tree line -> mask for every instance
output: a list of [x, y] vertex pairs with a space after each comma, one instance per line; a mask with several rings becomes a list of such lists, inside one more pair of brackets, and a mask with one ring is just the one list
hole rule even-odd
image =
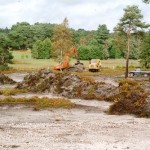
[[15, 24], [10, 28], [0, 29], [0, 55], [1, 59], [0, 62], [0, 66], [7, 65], [7, 63], [10, 63], [12, 58], [13, 58], [9, 50], [20, 50], [31, 49], [32, 57], [38, 59], [45, 59], [54, 58], [62, 56], [71, 46], [76, 46], [79, 54], [79, 59], [84, 60], [88, 60], [92, 58], [106, 59], [111, 58], [122, 58], [133, 59], [141, 59], [141, 64], [149, 69], [150, 65], [150, 45], [149, 41], [150, 37], [150, 30], [144, 30], [149, 28], [149, 24], [142, 22], [143, 17], [138, 7], [139, 6], [128, 6], [124, 10], [124, 14], [112, 32], [111, 33], [105, 24], [100, 24], [96, 30], [88, 31], [84, 29], [80, 29], [76, 30], [69, 27], [69, 22], [66, 17], [61, 24], [41, 23], [35, 23], [33, 26], [26, 22], [19, 22]]

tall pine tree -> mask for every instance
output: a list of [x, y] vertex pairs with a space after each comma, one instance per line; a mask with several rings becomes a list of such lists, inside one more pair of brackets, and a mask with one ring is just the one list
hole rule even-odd
[[98, 29], [96, 33], [96, 38], [98, 42], [100, 45], [101, 47], [102, 45], [103, 50], [103, 54], [102, 54], [104, 59], [107, 59], [109, 56], [108, 50], [109, 46], [108, 45], [108, 41], [107, 41], [109, 37], [109, 30], [108, 30], [106, 25], [104, 23], [103, 25], [99, 25]]
[[141, 10], [137, 7], [139, 6], [132, 5], [134, 6], [126, 6], [128, 7], [124, 9], [124, 14], [122, 18], [120, 19], [120, 23], [118, 25], [116, 29], [119, 31], [124, 32], [127, 34], [127, 50], [126, 61], [126, 65], [125, 78], [129, 77], [128, 76], [128, 70], [129, 58], [131, 42], [131, 34], [137, 32], [137, 30], [143, 29], [144, 28], [148, 28], [149, 26], [149, 25], [143, 22], [142, 23], [143, 15], [141, 14]]

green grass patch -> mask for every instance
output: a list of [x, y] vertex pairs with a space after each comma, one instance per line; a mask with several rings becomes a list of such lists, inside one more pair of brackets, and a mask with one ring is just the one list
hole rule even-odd
[[[12, 71], [16, 70], [16, 72], [19, 71], [26, 71], [28, 72], [33, 71], [37, 71], [44, 68], [48, 68], [53, 69], [53, 66], [59, 63], [54, 59], [33, 59], [31, 55], [31, 51], [29, 50], [19, 50], [21, 51], [15, 50], [17, 51], [12, 51], [12, 55], [14, 56], [13, 62], [14, 63], [9, 65], [9, 67], [13, 68], [11, 69]], [[116, 70], [117, 74], [119, 69], [121, 70], [124, 69], [125, 65], [125, 59], [109, 59], [107, 60], [101, 60], [102, 67], [102, 71], [98, 73], [90, 73], [93, 74], [102, 74], [101, 72], [105, 71], [106, 69], [104, 68], [108, 68], [111, 69], [108, 71], [113, 72], [115, 71], [110, 71], [112, 70]], [[88, 73], [90, 74], [88, 70], [89, 62], [89, 60], [81, 60], [81, 63], [83, 63], [85, 67], [85, 71], [83, 71], [87, 74]], [[129, 66], [135, 67], [139, 66], [139, 61], [137, 60], [130, 60], [129, 62]], [[70, 64], [73, 65], [76, 61], [75, 59], [71, 59]]]
[[45, 97], [41, 98], [37, 97], [25, 98], [20, 98], [6, 97], [8, 98], [0, 99], [0, 104], [1, 106], [6, 105], [17, 105], [21, 104], [26, 105], [33, 105], [35, 110], [37, 110], [43, 108], [71, 108], [75, 106], [75, 104], [68, 100], [63, 98], [49, 98]]

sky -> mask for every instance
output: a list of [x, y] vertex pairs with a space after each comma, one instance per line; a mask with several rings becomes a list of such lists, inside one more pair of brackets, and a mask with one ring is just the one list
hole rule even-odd
[[21, 22], [25, 21], [31, 24], [33, 24], [37, 22], [44, 23], [58, 23], [56, 24], [62, 23], [66, 16], [69, 22], [69, 27], [75, 29], [95, 30], [97, 29], [99, 25], [106, 24], [108, 29], [112, 31], [119, 21], [119, 19], [123, 16], [124, 12], [123, 9], [127, 7], [129, 5], [138, 5], [140, 10], [144, 17], [143, 21], [147, 23], [150, 23], [150, 15], [149, 17], [150, 9], [150, 4], [148, 4], [142, 3], [142, 0], [0, 0], [0, 28], [7, 28], [5, 27], [11, 28], [12, 25], [18, 23], [16, 22]]

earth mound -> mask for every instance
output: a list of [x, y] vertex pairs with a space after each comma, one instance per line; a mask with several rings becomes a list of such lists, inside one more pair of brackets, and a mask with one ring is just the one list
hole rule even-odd
[[110, 107], [108, 111], [109, 114], [133, 114], [139, 117], [146, 117], [150, 118], [150, 97], [149, 92], [145, 91], [141, 85], [137, 82], [133, 80], [128, 79], [120, 81], [118, 88], [113, 85], [107, 83], [101, 82], [96, 82], [91, 78], [86, 77], [82, 77], [78, 75], [69, 73], [54, 73], [53, 71], [46, 69], [44, 69], [37, 72], [35, 72], [31, 73], [26, 76], [25, 77], [23, 82], [19, 83], [18, 82], [17, 88], [21, 89], [25, 89], [29, 91], [37, 93], [48, 92], [69, 98], [78, 98], [90, 100], [93, 99], [101, 100], [110, 101], [114, 102]]
[[116, 95], [114, 94], [118, 93], [118, 89], [114, 86], [110, 84], [107, 84], [103, 82], [96, 82], [90, 78], [85, 77], [81, 77], [75, 74], [67, 73], [55, 73], [50, 70], [46, 69], [44, 69], [37, 72], [30, 73], [29, 75], [25, 76], [24, 81], [20, 83], [18, 83], [17, 88], [22, 89], [27, 89], [28, 91], [35, 92], [49, 92], [70, 98], [74, 98], [93, 99], [104, 100], [111, 96]]
[[15, 81], [11, 79], [7, 76], [1, 73], [0, 74], [0, 85], [7, 84], [15, 84], [16, 82]]
[[150, 118], [150, 93], [143, 90], [143, 89], [139, 83], [135, 81], [131, 80], [123, 80], [119, 83], [119, 87], [118, 87], [120, 92], [114, 96], [109, 98], [114, 99], [115, 103], [114, 104], [110, 106], [110, 108], [108, 112], [111, 114], [133, 114], [139, 117], [146, 117]]

